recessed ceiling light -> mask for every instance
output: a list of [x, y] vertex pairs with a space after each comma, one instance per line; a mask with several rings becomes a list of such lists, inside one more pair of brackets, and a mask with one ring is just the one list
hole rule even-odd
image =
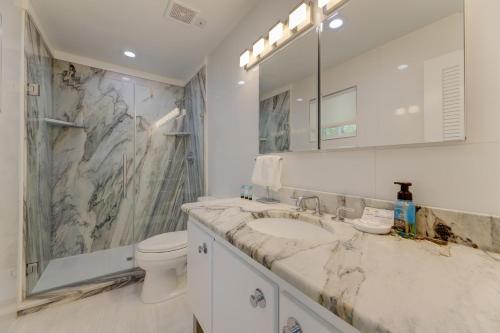
[[329, 23], [329, 27], [332, 29], [337, 29], [343, 26], [344, 23], [342, 19], [339, 18], [335, 18]]
[[131, 58], [135, 58], [136, 56], [137, 55], [133, 52], [128, 50], [126, 51], [124, 51], [124, 55]]
[[403, 71], [401, 70], [405, 70], [409, 68], [409, 65], [407, 64], [402, 64], [397, 67], [397, 69]]
[[245, 83], [245, 81], [241, 80], [242, 81], [238, 81], [238, 85], [244, 85]]
[[297, 102], [303, 102], [303, 98], [299, 98], [298, 97]]

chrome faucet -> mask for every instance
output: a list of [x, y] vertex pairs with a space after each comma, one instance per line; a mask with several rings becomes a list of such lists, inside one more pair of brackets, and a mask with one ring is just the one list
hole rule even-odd
[[354, 212], [354, 209], [343, 206], [340, 206], [336, 208], [336, 213], [335, 217], [334, 217], [336, 221], [343, 222], [345, 221], [345, 217], [343, 213], [342, 215], [342, 212]]
[[294, 197], [292, 198], [296, 200], [296, 206], [297, 206], [296, 210], [300, 212], [304, 212], [306, 209], [303, 203], [307, 200], [315, 200], [316, 202], [314, 215], [318, 216], [322, 216], [322, 214], [320, 204], [320, 198], [317, 196], [300, 196], [296, 198]]

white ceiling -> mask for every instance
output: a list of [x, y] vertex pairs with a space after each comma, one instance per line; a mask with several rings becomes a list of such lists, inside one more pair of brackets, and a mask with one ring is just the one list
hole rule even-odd
[[[176, 22], [162, 16], [169, 0], [33, 0], [32, 6], [46, 35], [55, 51], [63, 52], [114, 64], [165, 77], [183, 81], [187, 81], [203, 64], [205, 58], [228, 34], [259, 0], [181, 0], [177, 2], [200, 12], [201, 17], [207, 21], [205, 28], [201, 29], [195, 26]], [[122, 52], [127, 49], [133, 50], [138, 56], [134, 59], [126, 58]]]

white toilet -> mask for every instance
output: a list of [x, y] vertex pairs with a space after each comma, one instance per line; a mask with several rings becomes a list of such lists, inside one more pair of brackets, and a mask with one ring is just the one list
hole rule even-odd
[[[144, 303], [157, 303], [165, 301], [185, 293], [186, 287], [187, 243], [187, 231], [178, 231], [156, 235], [141, 242], [136, 246], [135, 257], [136, 265], [146, 271], [145, 279], [142, 289], [141, 298]], [[215, 197], [198, 197], [199, 202], [215, 200]]]
[[145, 240], [137, 244], [135, 254], [136, 265], [146, 271], [145, 279], [142, 289], [141, 298], [144, 303], [159, 303], [183, 294], [186, 288], [187, 241], [187, 231], [180, 231], [161, 234]]

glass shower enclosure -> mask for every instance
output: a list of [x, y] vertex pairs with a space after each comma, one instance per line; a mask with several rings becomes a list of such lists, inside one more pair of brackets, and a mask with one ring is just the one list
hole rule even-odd
[[146, 80], [53, 58], [31, 19], [26, 15], [25, 52], [27, 93], [25, 107], [25, 228], [26, 296], [91, 282], [108, 280], [134, 270], [134, 244], [156, 234], [186, 229], [186, 218], [180, 209], [183, 203], [194, 201], [203, 194], [203, 153], [204, 69], [184, 87]]

